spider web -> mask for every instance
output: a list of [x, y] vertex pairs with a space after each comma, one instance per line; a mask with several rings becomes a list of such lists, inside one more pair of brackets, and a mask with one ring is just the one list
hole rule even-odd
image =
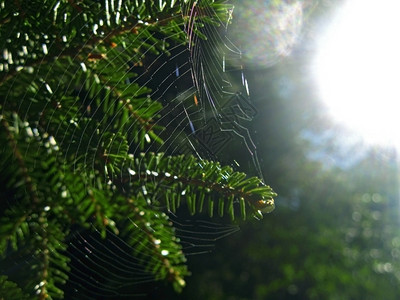
[[[152, 88], [152, 92], [149, 97], [158, 101], [164, 105], [156, 125], [162, 125], [165, 129], [161, 132], [161, 136], [165, 142], [161, 147], [154, 142], [149, 147], [152, 151], [173, 154], [192, 154], [199, 158], [219, 161], [223, 164], [230, 164], [235, 168], [240, 168], [238, 153], [246, 153], [244, 162], [251, 161], [251, 167], [244, 170], [262, 178], [262, 174], [258, 160], [256, 148], [248, 128], [251, 121], [257, 113], [256, 108], [251, 104], [249, 87], [242, 59], [242, 52], [228, 38], [228, 23], [224, 23], [220, 20], [220, 28], [207, 24], [196, 24], [207, 39], [203, 39], [193, 31], [194, 23], [202, 23], [201, 19], [196, 18], [196, 4], [187, 7], [183, 14], [189, 17], [184, 25], [189, 45], [175, 47], [170, 50], [171, 55], [164, 54], [151, 58], [152, 63], [139, 69], [141, 75], [133, 80]], [[226, 150], [229, 145], [235, 145], [236, 149], [235, 153]], [[215, 13], [202, 11], [207, 15], [215, 15]]]
[[[119, 236], [110, 231], [107, 232], [107, 238], [105, 242], [101, 237], [101, 233], [93, 227], [91, 231], [76, 231], [70, 240], [71, 272], [69, 280], [69, 287], [66, 293], [67, 299], [113, 299], [123, 299], [149, 297], [148, 293], [138, 293], [134, 291], [141, 290], [148, 291], [158, 287], [154, 283], [154, 275], [146, 271], [143, 267], [143, 261], [146, 257], [139, 258], [132, 256], [133, 249]], [[220, 224], [198, 220], [173, 221], [177, 229], [177, 235], [181, 240], [186, 255], [196, 255], [209, 252], [215, 247], [215, 242], [237, 231], [238, 226]]]
[[[150, 51], [155, 45], [150, 37], [146, 42], [149, 50], [144, 59], [140, 57], [135, 61], [142, 61], [141, 65], [132, 60], [132, 69], [128, 70], [121, 69], [121, 77], [133, 84], [150, 87], [152, 91], [148, 93], [147, 97], [162, 103], [163, 107], [154, 126], [161, 126], [160, 136], [165, 143], [159, 145], [146, 135], [147, 144], [144, 151], [161, 152], [171, 155], [182, 154], [192, 154], [201, 160], [206, 159], [232, 165], [236, 169], [262, 177], [255, 144], [251, 136], [250, 122], [257, 112], [250, 99], [250, 90], [242, 59], [242, 53], [228, 38], [229, 22], [218, 20], [220, 27], [204, 23], [197, 16], [201, 14], [215, 15], [214, 12], [198, 8], [197, 1], [185, 6], [182, 12], [186, 23], [178, 25], [184, 26], [188, 42], [185, 46], [179, 45], [173, 46], [169, 51], [171, 55], [154, 53]], [[138, 292], [147, 284], [154, 285], [154, 276], [142, 267], [147, 257], [134, 257], [132, 247], [127, 244], [124, 239], [111, 231], [107, 232], [107, 239], [103, 240], [94, 223], [90, 229], [76, 228], [68, 241], [68, 254], [71, 259], [70, 266], [71, 270], [66, 293], [67, 299], [105, 299], [128, 298], [146, 296]], [[184, 253], [188, 256], [211, 252], [217, 241], [237, 231], [238, 226], [183, 218], [178, 217], [170, 212], [166, 212], [162, 217], [170, 219], [176, 229], [176, 234], [183, 246]], [[137, 157], [143, 151], [133, 140], [129, 145], [130, 153]], [[121, 6], [120, 1], [106, 0], [106, 9]], [[86, 127], [85, 131], [91, 138], [95, 137], [97, 128]], [[76, 115], [69, 126], [77, 126], [84, 115]], [[49, 149], [57, 150], [57, 142], [49, 136]], [[44, 78], [43, 85], [50, 94], [59, 87], [49, 87]], [[11, 64], [13, 60], [8, 53], [3, 52], [3, 58]], [[32, 256], [18, 264], [20, 268], [36, 257]], [[94, 164], [94, 157], [84, 157], [85, 162]], [[47, 53], [50, 46], [43, 43], [43, 53]], [[82, 143], [84, 135], [80, 137], [79, 147], [90, 147]], [[93, 113], [88, 102], [85, 113]], [[57, 14], [62, 17], [62, 12], [53, 10], [53, 18]], [[33, 127], [29, 134], [35, 137], [37, 133]], [[1, 64], [1, 69], [7, 71], [7, 64]], [[23, 98], [20, 104], [21, 108], [27, 101]], [[82, 87], [77, 89], [77, 94], [81, 95]], [[93, 33], [97, 35], [98, 28], [93, 28]], [[126, 223], [135, 223], [132, 219]], [[82, 70], [87, 67], [82, 63]], [[69, 20], [64, 20], [67, 26]]]
[[[108, 230], [106, 240], [101, 238], [101, 234], [94, 227], [89, 231], [76, 231], [69, 243], [69, 252], [71, 259], [71, 269], [66, 298], [71, 299], [108, 299], [152, 298], [148, 291], [160, 288], [155, 282], [154, 275], [144, 269], [143, 265], [150, 257], [132, 257], [134, 249], [124, 241], [123, 236], [116, 235]], [[183, 247], [183, 251], [187, 257], [210, 253], [214, 249], [216, 242], [238, 231], [239, 226], [212, 222], [202, 220], [182, 219], [172, 214], [171, 221], [176, 229], [176, 235]], [[169, 251], [165, 250], [162, 254], [167, 256]], [[134, 222], [132, 219], [127, 222]], [[156, 239], [155, 243], [160, 242]]]

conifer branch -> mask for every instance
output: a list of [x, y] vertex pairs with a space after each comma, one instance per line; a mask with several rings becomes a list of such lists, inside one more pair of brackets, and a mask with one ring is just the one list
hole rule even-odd
[[15, 157], [19, 166], [19, 171], [26, 185], [29, 194], [33, 204], [36, 205], [39, 203], [39, 199], [38, 199], [35, 186], [29, 173], [23, 157], [19, 149], [18, 143], [14, 135], [10, 130], [10, 126], [7, 120], [3, 117], [1, 118], [1, 122], [6, 133], [8, 140], [10, 149], [12, 149], [13, 156]]

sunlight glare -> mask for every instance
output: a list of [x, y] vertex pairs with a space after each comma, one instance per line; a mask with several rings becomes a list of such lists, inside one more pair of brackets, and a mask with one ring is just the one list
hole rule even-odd
[[349, 0], [339, 11], [339, 13], [330, 25], [328, 30], [320, 41], [315, 62], [315, 73], [319, 95], [326, 104], [333, 118], [359, 135], [368, 143], [395, 147], [400, 150], [400, 74], [400, 19], [397, 14], [400, 9], [400, 1], [390, 0], [377, 1], [367, 0]]

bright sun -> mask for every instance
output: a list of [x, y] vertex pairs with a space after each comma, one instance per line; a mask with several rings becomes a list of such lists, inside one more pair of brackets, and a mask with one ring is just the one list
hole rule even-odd
[[333, 118], [348, 127], [370, 144], [390, 145], [400, 149], [400, 19], [399, 15], [400, 7], [400, 1], [394, 0], [348, 0], [332, 23], [320, 42], [314, 66], [317, 85], [321, 98], [326, 104]]

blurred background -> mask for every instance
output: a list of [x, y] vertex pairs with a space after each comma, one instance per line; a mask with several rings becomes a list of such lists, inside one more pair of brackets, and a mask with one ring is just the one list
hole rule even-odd
[[189, 278], [181, 299], [400, 299], [400, 278], [399, 183], [397, 154], [400, 146], [398, 107], [400, 98], [397, 81], [400, 64], [399, 18], [394, 15], [400, 8], [396, 1], [325, 0], [315, 1], [286, 0], [282, 1], [255, 0], [251, 1], [234, 1], [233, 22], [229, 29], [229, 37], [242, 51], [251, 99], [258, 111], [250, 129], [259, 155], [261, 168], [266, 181], [279, 195], [276, 199], [276, 210], [260, 221], [254, 220], [241, 224], [241, 231], [215, 243], [215, 250], [211, 254], [192, 256], [188, 262], [193, 275]]

